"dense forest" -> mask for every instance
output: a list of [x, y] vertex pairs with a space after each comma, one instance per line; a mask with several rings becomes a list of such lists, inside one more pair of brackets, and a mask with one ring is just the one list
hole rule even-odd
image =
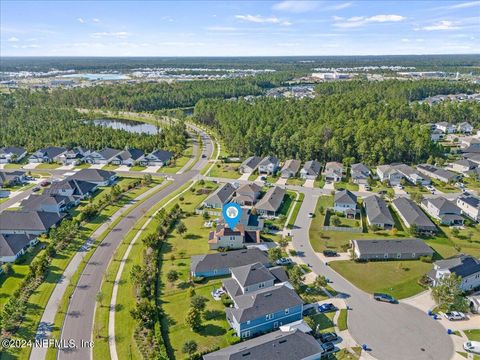
[[100, 126], [86, 121], [86, 115], [80, 113], [72, 108], [56, 106], [43, 96], [27, 91], [17, 91], [12, 94], [0, 96], [0, 114], [1, 118], [0, 127], [0, 146], [25, 146], [29, 152], [47, 146], [65, 146], [69, 148], [76, 146], [83, 146], [90, 149], [100, 149], [107, 146], [121, 149], [126, 147], [137, 148], [147, 151], [159, 148], [169, 149], [179, 154], [186, 145], [186, 128], [184, 122], [173, 122], [169, 124], [161, 125], [162, 129], [158, 135], [137, 134], [115, 129]]
[[445, 120], [455, 122], [468, 121], [479, 125], [480, 117], [480, 104], [471, 102], [439, 104], [431, 107], [426, 104], [420, 105], [416, 100], [432, 95], [478, 91], [479, 86], [460, 82], [434, 81], [404, 81], [393, 80], [381, 82], [356, 81], [324, 83], [315, 88], [320, 95], [314, 99], [294, 100], [279, 100], [264, 98], [253, 102], [238, 101], [200, 100], [195, 107], [194, 120], [215, 127], [225, 140], [225, 144], [232, 153], [240, 155], [264, 155], [271, 154], [282, 158], [317, 159], [321, 161], [336, 160], [361, 161], [372, 165], [400, 161], [410, 163], [426, 161], [430, 156], [442, 156], [443, 149], [431, 141], [428, 127], [421, 125]]

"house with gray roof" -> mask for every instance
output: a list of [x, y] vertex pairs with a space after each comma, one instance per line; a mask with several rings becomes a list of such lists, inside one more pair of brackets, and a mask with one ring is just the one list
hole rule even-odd
[[19, 257], [24, 254], [28, 247], [33, 246], [38, 242], [37, 237], [33, 235], [21, 234], [4, 234], [0, 233], [0, 263], [10, 263], [15, 261]]
[[67, 178], [57, 182], [52, 183], [50, 187], [44, 190], [44, 194], [51, 195], [59, 195], [69, 197], [73, 197], [78, 204], [79, 201], [91, 196], [97, 189], [98, 185], [94, 183], [86, 181]]
[[455, 173], [432, 165], [426, 164], [417, 165], [417, 169], [422, 173], [434, 179], [436, 179], [445, 183], [453, 182], [454, 181], [458, 181], [461, 177], [461, 175]]
[[32, 194], [27, 198], [20, 203], [20, 207], [25, 211], [29, 211], [52, 212], [59, 213], [64, 212], [75, 205], [76, 205], [75, 199], [71, 196], [53, 195], [44, 194], [36, 195]]
[[3, 187], [11, 187], [22, 183], [26, 181], [25, 179], [26, 173], [25, 171], [21, 170], [8, 171], [0, 170], [0, 188]]
[[443, 197], [438, 197], [436, 198], [427, 198], [423, 199], [421, 203], [421, 207], [432, 217], [440, 221], [441, 224], [452, 226], [453, 225], [463, 225], [464, 219], [461, 215], [461, 210], [454, 202], [447, 199]]
[[413, 239], [389, 239], [361, 240], [352, 240], [351, 243], [355, 259], [362, 260], [409, 260], [418, 259], [423, 256], [433, 256], [434, 252], [424, 241], [415, 238]]
[[470, 123], [466, 122], [461, 122], [461, 123], [457, 125], [457, 132], [460, 133], [467, 134], [471, 134], [473, 131], [473, 127]]
[[5, 148], [0, 148], [0, 164], [10, 163], [14, 163], [19, 161], [24, 158], [27, 154], [27, 152], [25, 148], [21, 147], [3, 147]]
[[203, 206], [207, 208], [216, 208], [220, 209], [227, 203], [231, 200], [236, 189], [233, 185], [229, 183], [225, 183], [212, 193], [208, 198], [203, 201]]
[[238, 250], [193, 256], [191, 258], [190, 273], [192, 277], [207, 277], [224, 276], [230, 274], [231, 267], [233, 268], [258, 262], [268, 267], [271, 265], [267, 253], [256, 248], [251, 248], [247, 249]]
[[60, 162], [58, 157], [68, 151], [67, 150], [67, 149], [63, 147], [54, 147], [53, 146], [49, 147], [43, 148], [30, 155], [29, 160], [30, 163], [47, 163]]
[[326, 181], [340, 182], [342, 180], [344, 173], [344, 169], [343, 164], [333, 161], [334, 162], [330, 162], [326, 163], [323, 173], [323, 177], [324, 176]]
[[454, 133], [456, 129], [455, 125], [452, 124], [447, 122], [440, 122], [435, 124], [436, 128], [437, 129], [442, 131], [443, 133], [448, 134]]
[[350, 170], [351, 179], [353, 183], [360, 184], [367, 184], [368, 180], [370, 176], [370, 170], [367, 166], [362, 163], [355, 163], [357, 164], [352, 164]]
[[381, 182], [387, 182], [392, 186], [394, 186], [400, 184], [400, 183], [403, 178], [405, 176], [392, 165], [379, 165], [381, 166], [377, 166], [376, 173]]
[[387, 230], [391, 229], [396, 225], [393, 218], [384, 199], [378, 196], [374, 195], [365, 198], [363, 203], [364, 205], [368, 224], [371, 226]]
[[441, 278], [449, 275], [453, 273], [462, 278], [462, 281], [460, 287], [462, 291], [470, 291], [480, 287], [480, 259], [474, 257], [469, 255], [458, 255], [448, 259], [441, 260], [434, 262], [434, 267], [427, 275], [431, 280], [433, 286], [437, 286]]
[[65, 215], [53, 212], [25, 211], [4, 211], [0, 213], [0, 229], [3, 234], [15, 234], [38, 235], [45, 233], [47, 233], [50, 228], [56, 226]]
[[258, 166], [258, 170], [259, 174], [274, 174], [277, 172], [279, 165], [279, 159], [273, 156], [266, 156], [259, 162]]
[[456, 205], [461, 209], [462, 214], [466, 216], [475, 221], [480, 222], [480, 198], [477, 197], [469, 193], [465, 193], [460, 196], [457, 199]]
[[161, 167], [169, 164], [174, 155], [172, 152], [160, 149], [158, 149], [146, 155], [141, 159], [139, 161], [141, 166], [161, 166]]
[[278, 212], [279, 211], [284, 200], [284, 197], [286, 193], [285, 189], [276, 186], [272, 186], [267, 192], [262, 199], [259, 200], [255, 207], [258, 213], [262, 215], [273, 216], [277, 216]]
[[110, 163], [123, 151], [121, 150], [115, 149], [107, 147], [99, 151], [92, 151], [89, 155], [85, 157], [85, 162], [91, 164], [105, 164], [105, 165]]
[[428, 234], [435, 234], [438, 230], [434, 223], [429, 219], [416, 203], [411, 200], [404, 197], [398, 197], [392, 201], [392, 206], [397, 212], [400, 217], [407, 228], [411, 228], [413, 224], [415, 225], [419, 233]]
[[472, 170], [476, 168], [478, 168], [478, 164], [470, 160], [466, 159], [460, 159], [450, 163], [450, 170], [464, 174], [465, 174]]
[[138, 149], [127, 148], [115, 156], [110, 162], [115, 165], [133, 166], [140, 163], [144, 157], [144, 153], [142, 150]]
[[248, 183], [240, 186], [235, 192], [235, 196], [233, 201], [243, 206], [250, 206], [254, 205], [257, 201], [261, 194], [261, 187], [255, 183]]
[[351, 215], [352, 213], [354, 218], [357, 211], [357, 196], [348, 190], [342, 190], [336, 192], [334, 196], [334, 204], [333, 208], [336, 212], [340, 212], [346, 215]]
[[404, 164], [395, 164], [397, 165], [393, 165], [394, 169], [395, 169], [402, 174], [405, 179], [411, 183], [417, 185], [429, 185], [431, 182], [430, 178], [424, 174], [421, 173], [412, 167], [408, 165]]
[[239, 295], [253, 292], [265, 288], [273, 286], [276, 281], [278, 282], [277, 278], [273, 275], [267, 267], [260, 263], [254, 263], [230, 269], [231, 271], [231, 277], [223, 282], [223, 287], [232, 299], [233, 298]]
[[87, 168], [89, 169], [82, 169], [68, 178], [74, 180], [78, 180], [92, 183], [98, 186], [106, 186], [110, 185], [114, 183], [117, 177], [115, 172], [105, 170], [97, 169], [93, 169]]
[[216, 351], [203, 356], [203, 360], [256, 360], [260, 359], [291, 360], [315, 360], [321, 358], [323, 350], [319, 343], [314, 337], [303, 332], [297, 329], [290, 331], [275, 331]]
[[313, 180], [317, 179], [321, 172], [321, 165], [318, 161], [314, 160], [310, 160], [305, 163], [303, 167], [300, 171], [300, 176], [302, 179]]
[[300, 168], [301, 162], [300, 160], [291, 159], [287, 160], [286, 160], [280, 172], [280, 176], [283, 178], [288, 178], [295, 177], [298, 172]]
[[257, 156], [252, 156], [244, 160], [244, 161], [239, 167], [239, 172], [242, 174], [249, 173], [253, 173], [258, 168], [259, 164], [262, 160], [262, 158]]
[[58, 156], [58, 162], [64, 165], [77, 165], [81, 164], [84, 160], [86, 158], [84, 157], [91, 153], [90, 152], [89, 150], [86, 150], [80, 147], [76, 147], [76, 148], [71, 149], [62, 154]]

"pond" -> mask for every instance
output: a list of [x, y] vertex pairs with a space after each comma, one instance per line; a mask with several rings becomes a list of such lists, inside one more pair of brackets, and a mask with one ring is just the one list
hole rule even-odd
[[141, 133], [155, 135], [162, 129], [158, 129], [155, 125], [144, 123], [136, 121], [123, 119], [114, 119], [108, 118], [110, 119], [99, 119], [91, 120], [94, 124], [115, 129], [124, 130], [133, 133]]

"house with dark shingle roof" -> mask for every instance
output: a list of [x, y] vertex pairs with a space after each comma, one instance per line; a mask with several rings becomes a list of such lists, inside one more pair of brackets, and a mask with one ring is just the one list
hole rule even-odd
[[240, 249], [250, 244], [256, 244], [261, 242], [259, 230], [252, 230], [246, 231], [244, 225], [239, 223], [233, 230], [229, 226], [222, 223], [217, 226], [215, 230], [210, 232], [208, 242], [210, 250], [215, 250], [220, 248], [227, 249]]
[[375, 195], [368, 197], [364, 199], [364, 205], [367, 218], [367, 221], [370, 226], [374, 226], [383, 229], [391, 229], [396, 225], [386, 203], [382, 198]]
[[19, 257], [24, 254], [27, 248], [35, 245], [38, 241], [35, 235], [17, 234], [4, 234], [0, 233], [0, 263], [8, 263], [13, 262]]
[[60, 155], [59, 154], [58, 160], [61, 164], [66, 165], [77, 165], [83, 162], [85, 158], [91, 152], [80, 147], [76, 147]]
[[257, 156], [252, 156], [244, 160], [244, 161], [239, 167], [239, 172], [242, 174], [249, 173], [253, 173], [258, 168], [259, 164], [262, 160], [262, 158]]
[[140, 161], [141, 166], [163, 166], [168, 165], [173, 157], [174, 154], [172, 152], [160, 149], [154, 151], [149, 154], [145, 155]]
[[351, 214], [355, 215], [357, 210], [357, 196], [348, 190], [342, 190], [336, 192], [334, 196], [334, 210], [346, 214]]
[[259, 174], [274, 174], [276, 173], [279, 166], [279, 159], [273, 156], [267, 156], [262, 159], [258, 165], [258, 170]]
[[234, 197], [233, 201], [243, 206], [251, 206], [255, 204], [261, 193], [261, 187], [255, 183], [249, 183], [240, 186], [235, 192], [236, 196]]
[[44, 190], [44, 194], [53, 195], [59, 195], [63, 196], [72, 197], [76, 199], [77, 205], [79, 201], [91, 196], [97, 189], [98, 185], [94, 183], [86, 181], [68, 178], [51, 184], [50, 188]]
[[478, 168], [478, 164], [470, 160], [466, 159], [460, 159], [455, 161], [450, 164], [450, 167], [452, 171], [459, 172], [464, 174], [476, 168]]
[[367, 166], [362, 163], [357, 163], [351, 165], [350, 173], [353, 183], [360, 184], [367, 184], [369, 176], [370, 176], [370, 170]]
[[47, 147], [41, 149], [30, 155], [29, 160], [30, 163], [47, 163], [60, 162], [60, 160], [59, 156], [67, 152], [67, 149], [63, 147]]
[[89, 155], [85, 157], [85, 162], [91, 164], [109, 164], [117, 156], [123, 151], [121, 150], [115, 149], [107, 147], [99, 151], [92, 151]]
[[106, 186], [110, 185], [114, 183], [117, 177], [115, 172], [105, 170], [97, 169], [82, 169], [68, 178], [70, 179], [83, 181], [92, 183], [98, 186]]
[[295, 177], [299, 170], [301, 165], [301, 160], [290, 159], [286, 160], [280, 172], [280, 176], [283, 178], [288, 178]]
[[404, 197], [398, 197], [392, 201], [392, 205], [399, 215], [406, 227], [411, 228], [414, 224], [416, 227], [418, 232], [426, 234], [435, 234], [438, 230], [436, 226], [420, 208], [416, 203], [411, 200]]
[[417, 169], [422, 173], [432, 178], [446, 183], [459, 180], [461, 177], [461, 175], [455, 173], [432, 165], [426, 164], [419, 164], [418, 166], [417, 164]]
[[36, 195], [32, 194], [27, 198], [20, 203], [20, 207], [25, 211], [39, 211], [60, 213], [67, 210], [76, 204], [75, 200], [72, 196], [52, 195], [44, 194]]
[[427, 275], [432, 281], [432, 285], [436, 286], [441, 278], [445, 276], [448, 276], [453, 273], [462, 278], [462, 281], [460, 287], [462, 291], [469, 291], [480, 287], [480, 259], [474, 257], [469, 255], [459, 255], [454, 257], [434, 262], [434, 267]]
[[0, 187], [10, 187], [19, 184], [24, 183], [25, 179], [26, 172], [21, 170], [9, 171], [0, 170]]
[[355, 258], [361, 260], [407, 260], [418, 259], [423, 256], [433, 256], [434, 252], [425, 242], [419, 239], [383, 239], [365, 240], [351, 240], [352, 247]]
[[255, 206], [255, 208], [259, 214], [264, 215], [272, 216], [276, 216], [284, 200], [284, 197], [286, 193], [285, 189], [276, 186], [272, 186], [267, 192], [262, 199], [261, 198]]
[[112, 164], [117, 165], [133, 166], [136, 164], [141, 162], [144, 157], [144, 153], [142, 150], [138, 149], [130, 149], [130, 148], [121, 152], [114, 157], [111, 161]]
[[0, 213], [0, 229], [3, 234], [16, 234], [39, 235], [45, 233], [47, 233], [50, 228], [58, 224], [65, 215], [53, 212], [23, 211], [4, 211]]
[[203, 360], [257, 360], [261, 359], [290, 360], [316, 360], [322, 357], [323, 350], [320, 344], [314, 337], [296, 329], [292, 331], [283, 331], [281, 330], [273, 332], [221, 349], [203, 356]]
[[453, 225], [463, 225], [464, 219], [461, 215], [461, 209], [453, 202], [447, 199], [442, 197], [436, 198], [425, 198], [421, 203], [421, 207], [432, 217], [440, 221], [441, 224], [452, 226]]
[[25, 148], [21, 147], [3, 147], [5, 148], [0, 148], [0, 164], [9, 163], [14, 163], [19, 161], [24, 158], [27, 154], [27, 152]]
[[232, 277], [223, 282], [223, 287], [232, 299], [237, 296], [242, 294], [251, 293], [255, 291], [273, 286], [277, 279], [270, 271], [267, 267], [260, 263], [254, 263], [230, 269]]
[[317, 179], [320, 174], [321, 170], [321, 165], [318, 161], [314, 160], [310, 160], [305, 163], [303, 167], [300, 171], [300, 176], [302, 179], [313, 180]]
[[231, 200], [236, 189], [233, 185], [229, 183], [225, 183], [212, 193], [208, 198], [203, 201], [203, 206], [207, 208], [218, 208], [220, 209], [227, 203]]

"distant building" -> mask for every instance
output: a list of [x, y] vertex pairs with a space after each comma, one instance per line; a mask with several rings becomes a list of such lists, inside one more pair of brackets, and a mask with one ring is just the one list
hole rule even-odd
[[93, 151], [85, 157], [85, 161], [86, 163], [95, 164], [105, 164], [103, 165], [109, 164], [123, 151], [121, 150], [115, 149], [107, 147], [99, 151]]
[[452, 124], [447, 122], [438, 122], [440, 123], [436, 123], [436, 128], [446, 134], [450, 134], [455, 132], [456, 128], [455, 125]]
[[60, 160], [59, 156], [67, 152], [67, 149], [63, 147], [49, 147], [38, 150], [29, 157], [29, 162], [32, 163], [47, 163], [60, 162]]
[[471, 134], [473, 131], [473, 126], [467, 122], [463, 122], [457, 125], [457, 132], [467, 134]]
[[457, 181], [462, 177], [460, 175], [450, 171], [431, 165], [426, 164], [417, 165], [417, 169], [422, 173], [426, 175], [431, 178], [447, 183]]
[[355, 259], [364, 260], [409, 260], [418, 259], [423, 256], [433, 256], [434, 252], [425, 242], [419, 239], [376, 239], [374, 240], [351, 240], [352, 248], [355, 255]]
[[478, 167], [478, 164], [470, 160], [466, 159], [460, 159], [455, 161], [450, 164], [450, 167], [453, 171], [458, 172], [463, 174], [467, 174], [469, 171], [473, 170]]

